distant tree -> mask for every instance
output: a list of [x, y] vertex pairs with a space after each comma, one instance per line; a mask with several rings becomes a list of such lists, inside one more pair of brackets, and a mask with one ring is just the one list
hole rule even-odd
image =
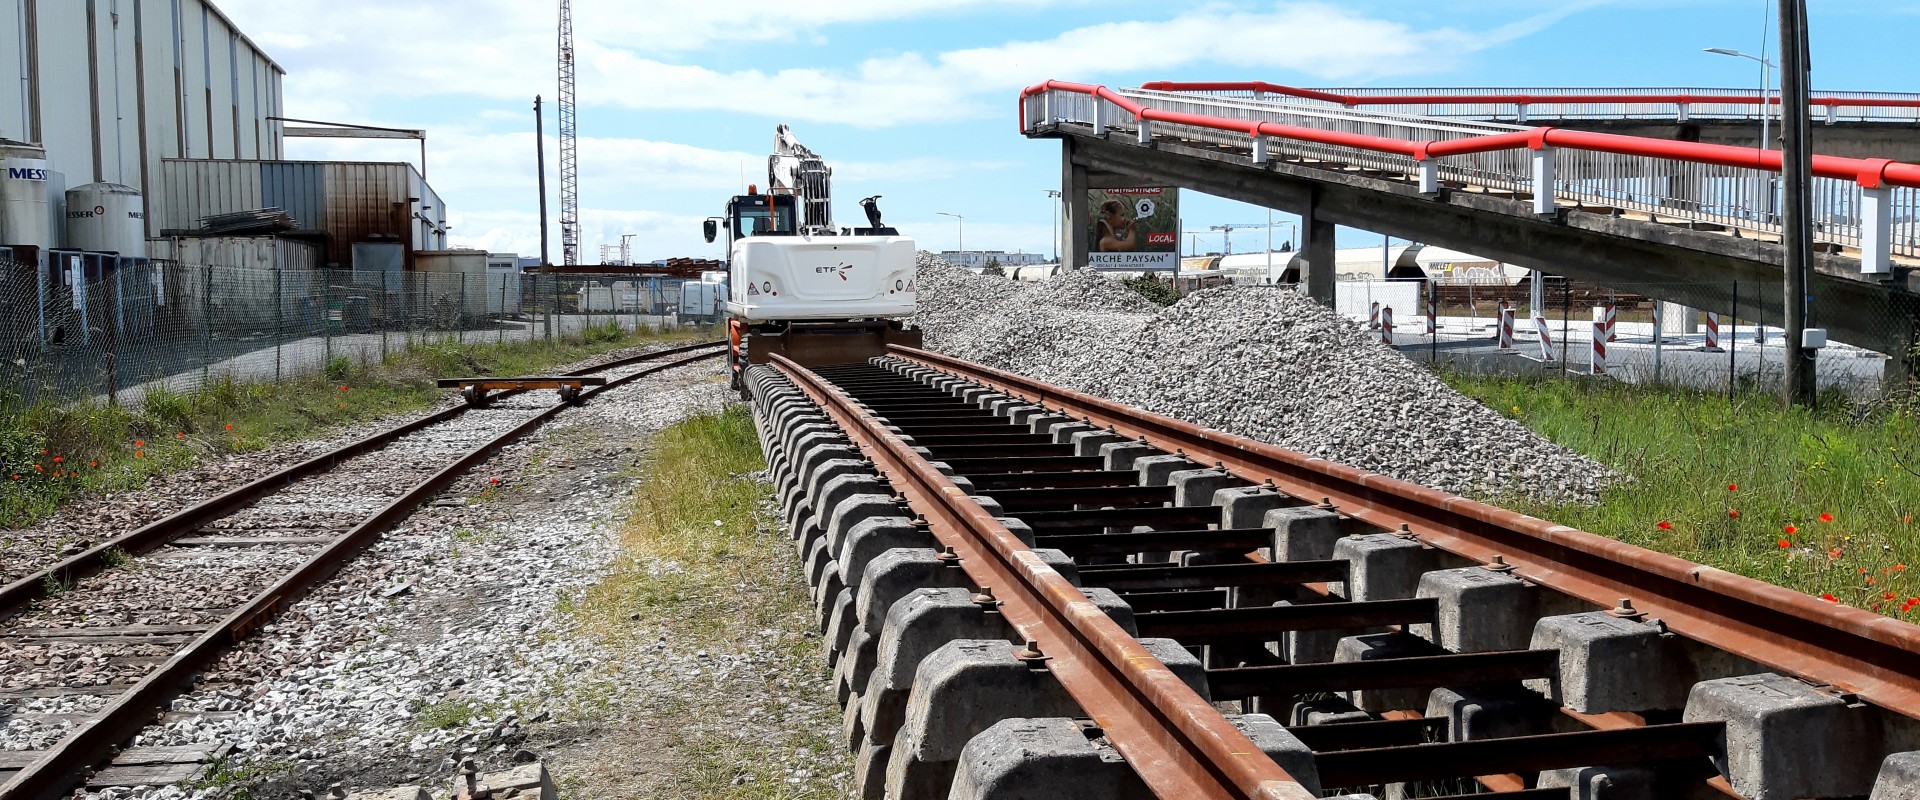
[[1173, 305], [1180, 298], [1171, 278], [1164, 281], [1149, 273], [1135, 277], [1124, 279], [1119, 282], [1151, 301], [1163, 306]]
[[996, 258], [990, 258], [982, 270], [982, 274], [1001, 276], [1005, 276], [1005, 271], [1001, 262]]

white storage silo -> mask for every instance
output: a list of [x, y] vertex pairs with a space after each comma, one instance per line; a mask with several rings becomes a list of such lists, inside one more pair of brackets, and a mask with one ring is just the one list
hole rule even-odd
[[138, 190], [128, 186], [109, 183], [93, 183], [67, 190], [66, 195], [67, 248], [95, 252], [113, 252], [125, 257], [146, 257], [146, 246], [143, 198]]
[[0, 245], [52, 248], [58, 246], [52, 224], [53, 204], [50, 195], [50, 183], [53, 177], [43, 148], [0, 139]]

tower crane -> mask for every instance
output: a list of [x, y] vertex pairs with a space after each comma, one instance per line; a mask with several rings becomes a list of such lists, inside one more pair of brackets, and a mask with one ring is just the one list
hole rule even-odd
[[1229, 224], [1208, 226], [1210, 230], [1223, 232], [1224, 248], [1226, 256], [1232, 254], [1230, 237], [1233, 230], [1243, 229], [1255, 230], [1260, 229], [1270, 229], [1285, 227], [1295, 227], [1297, 223], [1289, 222], [1270, 222], [1266, 223], [1242, 224]]
[[559, 31], [558, 54], [559, 88], [559, 118], [560, 222], [563, 246], [563, 264], [574, 267], [578, 262], [580, 239], [578, 204], [578, 181], [574, 43], [570, 0], [559, 0]]

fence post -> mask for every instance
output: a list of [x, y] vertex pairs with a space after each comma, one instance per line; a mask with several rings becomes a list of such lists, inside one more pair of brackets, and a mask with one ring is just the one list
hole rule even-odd
[[[326, 283], [322, 286], [320, 317], [322, 324], [323, 350], [324, 358], [322, 369], [323, 373], [330, 365], [333, 355], [331, 331], [332, 313], [332, 277], [330, 272], [324, 271], [319, 271]], [[344, 306], [342, 312], [342, 320], [344, 324]]]
[[123, 319], [122, 312], [123, 291], [120, 271], [116, 265], [114, 273], [113, 288], [115, 311], [111, 328], [106, 332], [105, 353], [105, 366], [107, 395], [109, 404], [117, 406], [117, 341]]
[[[1728, 347], [1729, 361], [1728, 376], [1729, 374], [1728, 395], [1730, 404], [1734, 403], [1736, 383], [1736, 364], [1737, 336], [1729, 336]], [[1732, 283], [1732, 306], [1730, 318], [1737, 330], [1739, 288], [1737, 280]]]
[[1662, 369], [1664, 313], [1665, 302], [1656, 299], [1653, 308], [1653, 377], [1652, 381], [1655, 386], [1659, 385], [1662, 379]]
[[48, 348], [49, 340], [46, 317], [47, 269], [43, 266], [36, 269], [36, 291], [40, 352], [44, 355]]
[[1393, 339], [1393, 311], [1390, 305], [1381, 309], [1381, 342], [1390, 347], [1394, 344]]
[[468, 274], [464, 271], [460, 273], [461, 285], [460, 300], [455, 318], [455, 326], [456, 338], [458, 342], [464, 343], [464, 333], [467, 317], [468, 288], [467, 283]]
[[[499, 316], [503, 318], [507, 316], [507, 278], [504, 273], [501, 278]], [[504, 342], [505, 325], [503, 320], [496, 319], [496, 326], [497, 330], [496, 345]]]

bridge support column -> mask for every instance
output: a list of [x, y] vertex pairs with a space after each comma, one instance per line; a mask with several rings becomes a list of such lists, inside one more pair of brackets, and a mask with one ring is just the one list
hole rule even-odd
[[1088, 198], [1088, 174], [1086, 166], [1074, 163], [1075, 142], [1071, 137], [1062, 139], [1062, 167], [1061, 190], [1063, 195], [1062, 242], [1060, 253], [1060, 266], [1065, 269], [1087, 269], [1090, 249], [1089, 228], [1091, 217]]
[[1309, 203], [1303, 216], [1304, 242], [1302, 248], [1306, 260], [1305, 274], [1300, 277], [1305, 283], [1308, 297], [1330, 308], [1335, 307], [1335, 289], [1336, 227], [1334, 223], [1321, 217], [1318, 211], [1319, 198], [1315, 196]]

